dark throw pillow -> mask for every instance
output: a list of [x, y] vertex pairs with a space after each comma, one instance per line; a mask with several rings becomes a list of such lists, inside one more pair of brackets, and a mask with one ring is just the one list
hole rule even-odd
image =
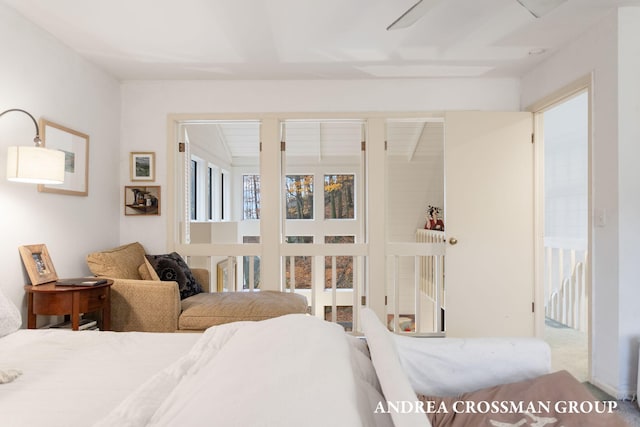
[[196, 280], [187, 264], [178, 253], [173, 252], [169, 254], [159, 255], [146, 255], [146, 257], [162, 281], [174, 281], [178, 282], [181, 299], [184, 299], [193, 295], [203, 292], [201, 285]]

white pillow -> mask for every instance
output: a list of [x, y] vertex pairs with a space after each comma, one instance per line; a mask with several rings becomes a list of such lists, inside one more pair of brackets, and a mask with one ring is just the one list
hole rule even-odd
[[[368, 343], [372, 361], [382, 388], [386, 401], [400, 406], [404, 401], [415, 406], [418, 399], [400, 363], [391, 332], [387, 330], [372, 310], [366, 308], [361, 311], [362, 327]], [[408, 411], [404, 412], [391, 410], [391, 416], [396, 427], [431, 427], [427, 415], [418, 411]]]
[[392, 337], [395, 344], [401, 365], [407, 373], [412, 387], [417, 393], [429, 396], [452, 396], [500, 384], [515, 382], [543, 375], [550, 371], [550, 350], [548, 344], [541, 340], [533, 338], [422, 338], [394, 335]]
[[16, 306], [4, 296], [4, 295], [0, 290], [0, 338], [16, 331], [22, 326], [22, 321], [20, 312]]

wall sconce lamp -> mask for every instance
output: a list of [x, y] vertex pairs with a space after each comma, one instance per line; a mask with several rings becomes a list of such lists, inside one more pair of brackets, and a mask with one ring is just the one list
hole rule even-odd
[[0, 117], [9, 112], [21, 112], [29, 116], [35, 125], [36, 130], [36, 134], [34, 138], [35, 147], [25, 146], [12, 146], [8, 148], [7, 165], [7, 177], [8, 181], [41, 184], [61, 184], [64, 182], [65, 170], [65, 155], [62, 151], [49, 149], [43, 147], [39, 135], [39, 128], [36, 120], [31, 114], [24, 110], [18, 109], [9, 109], [0, 113]]

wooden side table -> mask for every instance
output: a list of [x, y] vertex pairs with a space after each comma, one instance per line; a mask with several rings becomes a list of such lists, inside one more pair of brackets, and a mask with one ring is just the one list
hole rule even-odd
[[70, 316], [73, 330], [78, 330], [79, 326], [80, 314], [98, 311], [102, 313], [101, 330], [110, 330], [111, 303], [110, 298], [110, 288], [113, 283], [111, 279], [105, 283], [93, 286], [58, 286], [56, 282], [49, 283], [35, 286], [29, 285], [24, 286], [28, 299], [28, 316], [27, 325], [29, 329], [36, 329], [36, 315], [61, 315]]

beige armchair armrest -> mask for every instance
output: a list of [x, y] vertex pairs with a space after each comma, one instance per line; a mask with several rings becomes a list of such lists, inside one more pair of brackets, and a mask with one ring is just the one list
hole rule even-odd
[[203, 292], [208, 293], [210, 292], [210, 274], [208, 269], [202, 268], [192, 268], [191, 270], [197, 282], [202, 286]]
[[111, 322], [112, 330], [117, 331], [171, 332], [175, 332], [178, 327], [178, 320], [181, 310], [180, 296], [177, 283], [172, 281], [157, 281], [122, 279], [111, 279], [115, 282], [111, 288]]

